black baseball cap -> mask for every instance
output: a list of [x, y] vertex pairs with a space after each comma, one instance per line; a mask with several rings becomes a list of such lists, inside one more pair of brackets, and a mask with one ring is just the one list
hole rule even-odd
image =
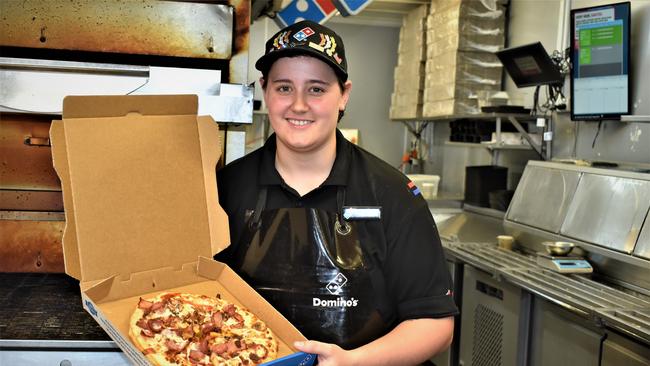
[[345, 56], [344, 44], [340, 36], [330, 29], [318, 23], [309, 20], [305, 20], [286, 27], [278, 32], [266, 42], [264, 55], [258, 59], [255, 65], [256, 69], [263, 72], [268, 72], [271, 66], [278, 58], [291, 56], [306, 55], [317, 58], [325, 62], [332, 67], [337, 74], [342, 77], [344, 81], [348, 79], [347, 66], [347, 62]]

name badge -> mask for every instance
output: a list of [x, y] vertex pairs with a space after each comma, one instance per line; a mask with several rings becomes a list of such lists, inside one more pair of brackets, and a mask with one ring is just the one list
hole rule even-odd
[[381, 206], [348, 206], [343, 208], [343, 217], [346, 221], [363, 220], [377, 220], [381, 219]]

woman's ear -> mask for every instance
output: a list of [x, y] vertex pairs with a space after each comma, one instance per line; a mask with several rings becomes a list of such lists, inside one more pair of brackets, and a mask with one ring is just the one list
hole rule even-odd
[[345, 110], [347, 104], [349, 99], [352, 87], [352, 83], [349, 79], [344, 83], [344, 87], [341, 99], [339, 105], [339, 110], [341, 111]]

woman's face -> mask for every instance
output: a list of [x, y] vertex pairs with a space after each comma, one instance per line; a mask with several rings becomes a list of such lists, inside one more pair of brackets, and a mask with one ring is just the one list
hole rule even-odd
[[327, 143], [335, 141], [335, 130], [337, 125], [339, 111], [344, 110], [349, 97], [352, 82], [346, 81], [344, 91], [340, 88], [337, 77], [333, 69], [324, 62], [312, 57], [303, 56], [281, 58], [274, 62], [268, 74], [264, 95], [271, 125], [276, 134], [278, 143], [291, 150], [298, 152], [307, 152], [316, 151]]

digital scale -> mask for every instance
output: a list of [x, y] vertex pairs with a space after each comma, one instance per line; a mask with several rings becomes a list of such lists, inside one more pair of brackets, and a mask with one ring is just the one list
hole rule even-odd
[[560, 273], [592, 273], [593, 269], [589, 262], [581, 257], [565, 256], [552, 256], [545, 253], [537, 253], [537, 264], [541, 266]]

